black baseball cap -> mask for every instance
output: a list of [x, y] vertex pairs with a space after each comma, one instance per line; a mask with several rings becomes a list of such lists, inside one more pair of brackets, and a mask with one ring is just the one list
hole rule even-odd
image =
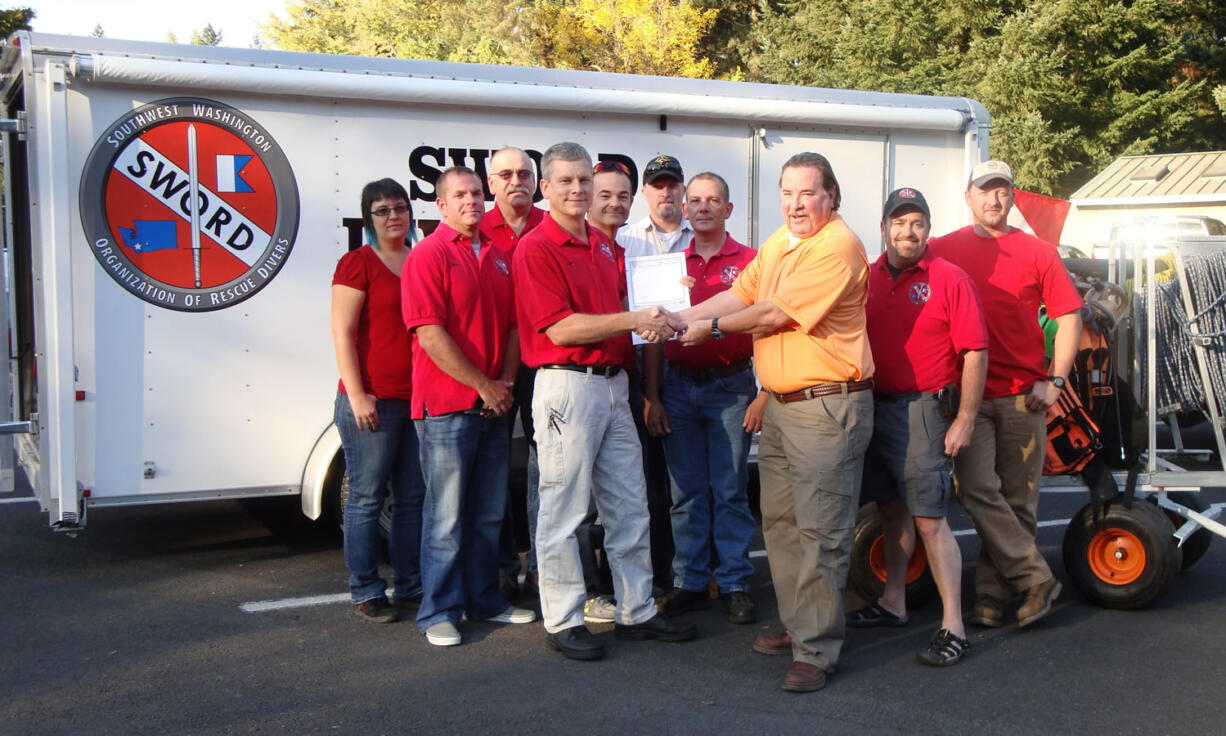
[[894, 212], [905, 206], [914, 207], [931, 220], [931, 214], [927, 203], [923, 195], [916, 189], [904, 187], [890, 193], [885, 203], [883, 211], [883, 221], [890, 219]]
[[643, 170], [643, 185], [649, 184], [662, 177], [668, 177], [684, 184], [684, 176], [681, 164], [676, 158], [666, 155], [660, 155], [651, 160]]

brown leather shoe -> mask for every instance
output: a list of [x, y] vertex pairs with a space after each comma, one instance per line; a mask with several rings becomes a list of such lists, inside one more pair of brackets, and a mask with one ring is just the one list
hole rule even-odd
[[792, 641], [789, 634], [785, 631], [778, 635], [770, 635], [764, 634], [756, 637], [753, 644], [753, 650], [761, 654], [770, 655], [790, 655], [792, 652]]
[[791, 692], [812, 692], [822, 689], [826, 683], [826, 675], [825, 671], [814, 665], [799, 661], [795, 661], [789, 670], [782, 685], [783, 690]]
[[1044, 617], [1050, 612], [1054, 601], [1062, 591], [1062, 584], [1053, 577], [1042, 583], [1033, 586], [1027, 590], [1025, 600], [1018, 610], [1017, 614], [1019, 627], [1024, 627]]
[[988, 628], [995, 628], [1003, 626], [1004, 602], [993, 596], [985, 594], [979, 594], [975, 598], [970, 611], [966, 618], [967, 622], [977, 626]]

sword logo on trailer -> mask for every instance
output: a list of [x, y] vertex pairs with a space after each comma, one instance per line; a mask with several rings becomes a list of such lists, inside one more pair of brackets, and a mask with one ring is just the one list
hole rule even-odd
[[286, 262], [296, 237], [299, 217], [298, 189], [289, 161], [268, 132], [247, 114], [220, 102], [181, 96], [141, 106], [109, 126], [97, 140], [85, 164], [79, 196], [82, 221], [93, 252], [103, 270], [123, 288], [150, 304], [181, 311], [209, 311], [226, 308], [253, 296], [273, 279]]

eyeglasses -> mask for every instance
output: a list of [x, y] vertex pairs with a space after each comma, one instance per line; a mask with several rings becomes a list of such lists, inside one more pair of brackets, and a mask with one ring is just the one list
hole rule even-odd
[[524, 180], [531, 180], [534, 175], [532, 170], [526, 169], [508, 169], [495, 172], [495, 175], [504, 181], [510, 181], [514, 177]]
[[594, 165], [593, 173], [597, 174], [599, 173], [614, 172], [623, 174], [628, 177], [633, 178], [627, 166], [621, 162], [609, 160], [601, 160]]
[[411, 209], [408, 204], [400, 204], [393, 207], [381, 207], [370, 212], [370, 215], [381, 218], [387, 218], [390, 214], [403, 215]]

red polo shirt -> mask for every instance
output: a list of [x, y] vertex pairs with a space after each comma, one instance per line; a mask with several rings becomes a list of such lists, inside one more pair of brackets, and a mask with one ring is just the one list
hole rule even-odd
[[523, 237], [512, 260], [516, 284], [516, 303], [518, 323], [524, 327], [519, 332], [522, 362], [533, 368], [548, 364], [622, 365], [630, 339], [628, 334], [589, 344], [565, 347], [556, 345], [544, 334], [547, 328], [572, 314], [604, 314], [620, 312], [625, 288], [624, 278], [620, 277], [615, 249], [603, 232], [585, 223], [588, 242], [580, 242], [547, 215], [537, 228]]
[[[514, 302], [509, 256], [492, 243], [481, 243], [480, 258], [474, 255], [471, 240], [441, 222], [433, 233], [414, 247], [403, 270], [401, 284], [403, 322], [410, 331], [424, 325], [442, 325], [467, 359], [487, 376], [496, 379], [502, 375], [508, 343], [508, 332], [515, 329]], [[412, 417], [419, 420], [427, 414], [439, 415], [475, 408], [479, 392], [454, 379], [439, 368], [420, 345], [414, 331], [413, 376], [423, 389], [413, 393]]]
[[934, 255], [932, 248], [928, 248], [917, 264], [901, 272], [895, 281], [887, 265], [887, 255], [883, 252], [870, 269], [869, 294], [866, 305], [867, 331], [876, 370], [874, 374], [875, 391], [891, 395], [919, 392], [933, 392], [960, 379], [959, 356], [964, 351], [988, 347], [988, 335], [978, 294], [970, 277], [961, 269], [944, 259]]
[[[360, 309], [356, 341], [359, 368], [364, 391], [379, 398], [408, 399], [412, 397], [412, 341], [400, 318], [401, 306], [400, 277], [388, 268], [370, 246], [363, 246], [344, 255], [337, 264], [332, 283], [353, 288], [366, 294]], [[337, 384], [340, 392], [348, 394], [342, 380]]]
[[483, 242], [491, 242], [509, 256], [513, 256], [516, 248], [521, 239], [538, 226], [545, 216], [545, 210], [532, 206], [522, 233], [517, 235], [512, 227], [507, 224], [496, 202], [491, 210], [485, 214], [479, 226], [480, 235]]
[[[758, 253], [727, 235], [723, 247], [708, 261], [696, 252], [692, 239], [689, 247], [684, 251], [688, 276], [695, 278], [695, 284], [690, 293], [691, 305], [699, 304], [718, 293], [728, 289], [740, 273]], [[716, 367], [728, 365], [751, 358], [753, 351], [753, 337], [748, 334], [729, 334], [721, 340], [709, 340], [697, 346], [688, 347], [675, 340], [669, 341], [666, 345], [665, 355], [668, 360], [695, 367]]]
[[984, 397], [991, 399], [1029, 391], [1035, 382], [1046, 377], [1044, 337], [1038, 322], [1038, 308], [1046, 303], [1048, 314], [1054, 318], [1078, 310], [1083, 302], [1053, 246], [1015, 228], [1001, 238], [981, 237], [974, 232], [973, 225], [931, 240], [929, 246], [935, 253], [963, 269], [974, 281], [982, 302], [989, 335], [988, 368]]

